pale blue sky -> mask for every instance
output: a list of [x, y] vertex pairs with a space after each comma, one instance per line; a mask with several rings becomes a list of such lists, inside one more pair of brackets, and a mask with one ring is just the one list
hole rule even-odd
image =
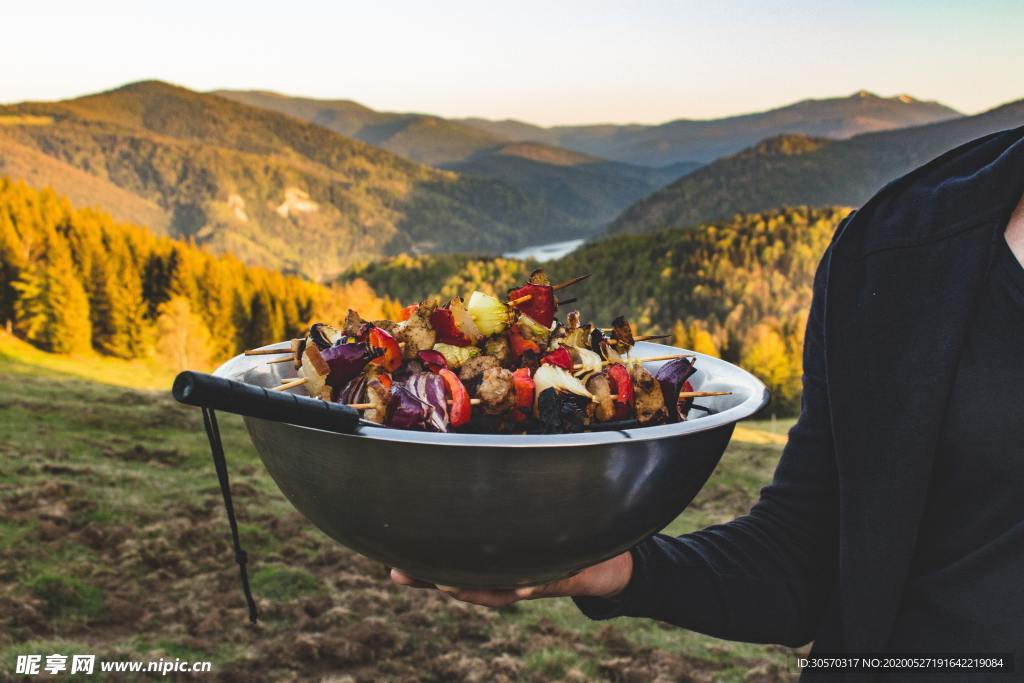
[[657, 122], [679, 117], [704, 118], [763, 109], [810, 97], [844, 95], [865, 88], [887, 96], [906, 92], [922, 99], [937, 99], [970, 114], [1024, 96], [1024, 0], [960, 2], [894, 0], [754, 2], [705, 1], [573, 2], [518, 0], [503, 3], [430, 0], [399, 2], [235, 2], [180, 0], [173, 2], [55, 0], [4, 4], [0, 45], [0, 100], [53, 99], [108, 89], [129, 81], [156, 77], [196, 89], [259, 88], [317, 97], [354, 99], [377, 109], [522, 119], [545, 124], [601, 122]]

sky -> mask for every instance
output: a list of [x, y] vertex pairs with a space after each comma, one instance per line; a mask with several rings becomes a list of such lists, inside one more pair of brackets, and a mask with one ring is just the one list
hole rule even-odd
[[428, 112], [450, 117], [515, 118], [545, 125], [609, 122], [655, 123], [677, 118], [708, 118], [767, 109], [803, 99], [848, 95], [863, 88], [885, 96], [907, 93], [920, 99], [940, 101], [968, 114], [1024, 97], [1024, 3], [1020, 0], [958, 1], [844, 0], [732, 2], [728, 0], [615, 2], [589, 1], [448, 2], [444, 0], [379, 2], [178, 0], [174, 2], [42, 0], [9, 4], [2, 12], [3, 38], [0, 42], [0, 102], [59, 99], [109, 89], [128, 82], [156, 78], [199, 90], [222, 88], [264, 89], [310, 97], [352, 99], [379, 110]]

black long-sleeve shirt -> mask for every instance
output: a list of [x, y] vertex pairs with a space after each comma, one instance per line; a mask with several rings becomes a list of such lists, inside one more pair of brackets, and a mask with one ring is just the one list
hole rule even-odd
[[771, 482], [748, 516], [677, 538], [657, 535], [634, 548], [634, 574], [617, 600], [576, 599], [584, 614], [599, 619], [622, 615], [650, 617], [726, 639], [799, 645], [813, 640], [825, 651], [949, 648], [953, 643], [986, 651], [1014, 651], [1024, 671], [1024, 621], [1021, 486], [1024, 476], [1021, 428], [1022, 311], [1003, 275], [1020, 284], [1020, 262], [1008, 260], [1003, 234], [1008, 216], [1024, 191], [1024, 127], [966, 144], [888, 186], [841, 226], [819, 267], [805, 339], [803, 408]]

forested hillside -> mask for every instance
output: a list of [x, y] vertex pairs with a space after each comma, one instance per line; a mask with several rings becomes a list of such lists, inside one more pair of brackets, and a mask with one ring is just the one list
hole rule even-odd
[[719, 220], [741, 212], [761, 211], [773, 207], [804, 204], [814, 206], [841, 205], [858, 206], [888, 182], [963, 143], [997, 131], [1024, 125], [1024, 99], [978, 115], [917, 127], [862, 135], [840, 141], [794, 135], [785, 135], [766, 140], [733, 156], [721, 159], [686, 176], [632, 206], [609, 227], [610, 232], [643, 232]]
[[107, 214], [94, 210], [77, 210], [52, 191], [35, 189], [0, 177], [0, 324], [41, 349], [62, 353], [98, 352], [123, 358], [157, 356], [174, 368], [203, 368], [249, 347], [293, 337], [315, 319], [340, 320], [350, 304], [371, 317], [396, 314], [395, 302], [378, 298], [362, 280], [328, 287], [260, 268], [248, 267], [232, 256], [215, 256], [191, 244], [154, 235], [142, 227], [114, 222]]
[[[56, 103], [26, 103], [0, 107], [0, 159], [19, 175], [33, 164], [7, 162], [31, 151], [125, 191], [162, 212], [171, 235], [189, 237], [249, 263], [300, 272], [314, 279], [328, 279], [356, 261], [407, 251], [506, 250], [555, 239], [578, 237], [585, 228], [576, 220], [502, 182], [429, 168], [291, 117], [158, 82], [142, 82], [105, 93]], [[100, 192], [96, 201], [123, 218], [124, 199]], [[76, 179], [54, 185], [71, 189]], [[58, 166], [49, 175], [60, 176]]]
[[[815, 267], [839, 221], [848, 209], [798, 207], [745, 215], [717, 224], [638, 235], [618, 236], [590, 243], [559, 260], [543, 264], [555, 281], [590, 272], [593, 277], [572, 289], [585, 318], [604, 325], [624, 313], [642, 333], [671, 333], [675, 344], [726, 358], [756, 372], [774, 390], [776, 411], [791, 412], [797, 407], [803, 335]], [[448, 255], [410, 257], [404, 256], [352, 270], [342, 280], [365, 279], [374, 290], [394, 296], [406, 304], [430, 295], [461, 296], [476, 288], [498, 294], [523, 281], [535, 264], [512, 260]]]

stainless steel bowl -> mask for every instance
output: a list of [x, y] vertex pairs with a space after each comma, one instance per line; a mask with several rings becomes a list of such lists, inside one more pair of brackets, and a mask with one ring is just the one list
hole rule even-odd
[[[770, 396], [764, 385], [749, 372], [716, 358], [699, 354], [691, 381], [697, 390], [732, 391], [732, 395], [699, 399], [716, 413], [679, 423], [620, 431], [540, 436], [434, 434], [363, 425], [357, 434], [347, 435], [248, 417], [244, 419], [256, 449], [275, 482], [294, 506], [326, 534], [351, 549], [426, 581], [460, 587], [510, 587], [556, 580], [617, 554], [666, 526], [691, 502], [721, 458], [737, 421], [750, 417], [766, 405]], [[215, 371], [218, 376], [273, 387], [295, 374], [290, 364], [267, 365], [267, 356], [237, 356]], [[636, 356], [662, 355], [683, 350], [651, 343], [638, 343]], [[653, 372], [662, 363], [647, 364]]]

